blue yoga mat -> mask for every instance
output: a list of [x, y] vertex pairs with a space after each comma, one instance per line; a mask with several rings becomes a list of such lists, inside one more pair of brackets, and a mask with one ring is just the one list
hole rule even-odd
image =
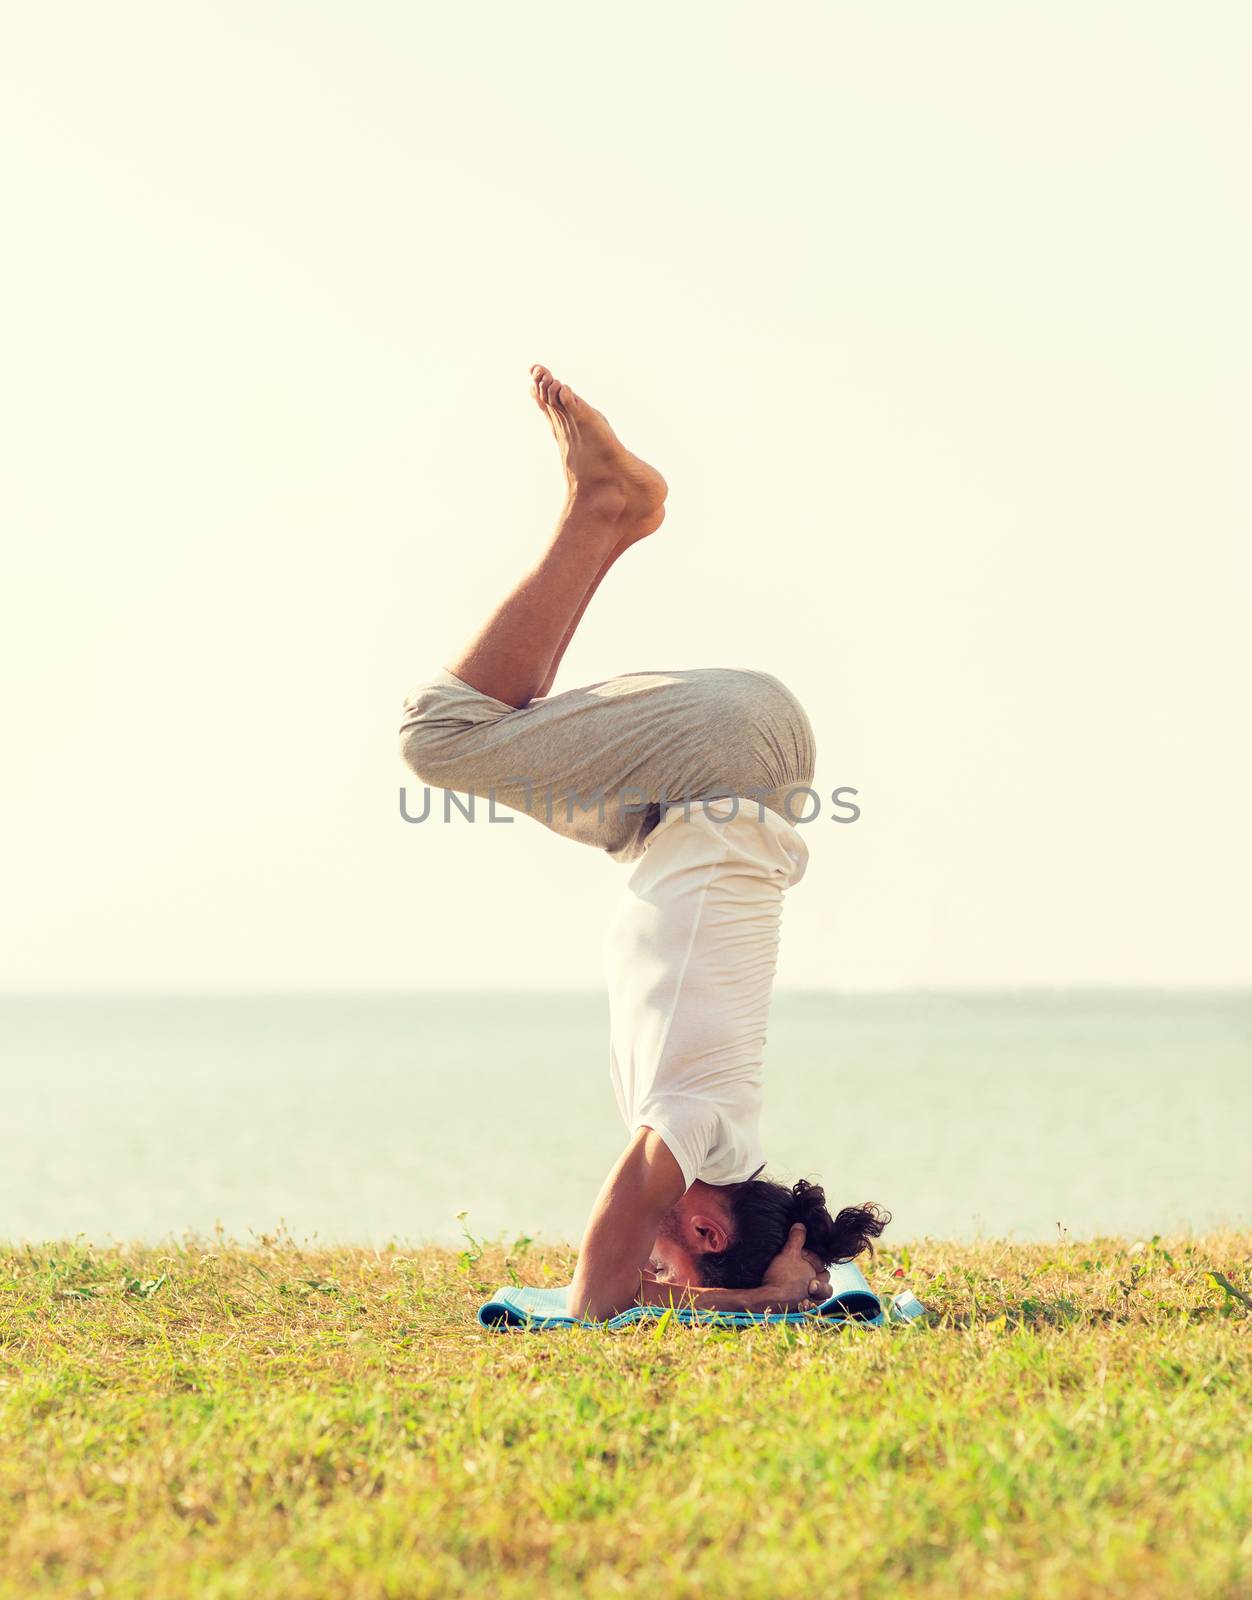
[[[831, 1328], [853, 1322], [880, 1327], [888, 1320], [909, 1322], [921, 1316], [925, 1310], [909, 1290], [895, 1296], [886, 1313], [857, 1266], [849, 1262], [831, 1266], [832, 1295], [813, 1311], [767, 1313], [717, 1312], [685, 1308], [672, 1310], [673, 1319], [684, 1324], [721, 1327], [813, 1323]], [[480, 1325], [493, 1330], [525, 1329], [536, 1333], [560, 1328], [621, 1328], [666, 1316], [669, 1306], [636, 1306], [602, 1323], [583, 1321], [568, 1314], [568, 1286], [547, 1289], [504, 1286], [478, 1310]]]

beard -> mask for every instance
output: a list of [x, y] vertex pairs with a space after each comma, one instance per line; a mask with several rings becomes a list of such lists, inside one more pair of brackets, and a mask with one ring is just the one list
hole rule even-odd
[[658, 1218], [656, 1239], [681, 1244], [682, 1240], [678, 1216], [672, 1207]]

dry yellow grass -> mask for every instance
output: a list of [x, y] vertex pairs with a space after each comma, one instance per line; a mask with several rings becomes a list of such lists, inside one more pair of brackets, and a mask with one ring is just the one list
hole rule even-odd
[[923, 1244], [883, 1249], [867, 1274], [884, 1291], [907, 1281], [936, 1313], [928, 1327], [876, 1330], [638, 1328], [621, 1333], [482, 1333], [472, 1315], [483, 1293], [511, 1277], [560, 1282], [570, 1271], [569, 1251], [469, 1246], [464, 1252], [304, 1248], [287, 1239], [143, 1249], [52, 1245], [0, 1251], [0, 1595], [320, 1599], [475, 1595], [862, 1596], [1229, 1596], [1251, 1593], [1252, 1236], [1228, 1235], [1190, 1241], [1039, 1246]]

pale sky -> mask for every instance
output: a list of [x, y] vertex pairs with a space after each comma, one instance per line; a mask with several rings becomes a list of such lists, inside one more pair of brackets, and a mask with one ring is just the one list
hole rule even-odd
[[629, 8], [547, 3], [8, 6], [0, 55], [3, 614], [4, 731], [2, 981], [7, 988], [595, 986], [601, 933], [625, 869], [536, 826], [405, 826], [396, 733], [403, 694], [448, 658], [542, 544], [562, 498], [554, 444], [527, 394], [528, 364], [543, 360], [607, 413], [626, 442], [663, 469], [673, 489], [663, 530], [618, 567], [590, 609], [557, 688], [637, 668], [738, 664], [777, 673], [804, 699], [818, 735], [818, 787], [859, 789], [860, 821], [808, 826], [812, 866], [787, 907], [779, 982], [795, 986], [1229, 984], [1252, 981], [1247, 741], [1252, 231], [1248, 205], [1252, 15], [1243, 4], [639, 4]]

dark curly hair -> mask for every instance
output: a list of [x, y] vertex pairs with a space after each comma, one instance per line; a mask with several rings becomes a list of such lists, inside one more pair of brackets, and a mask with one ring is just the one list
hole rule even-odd
[[871, 1203], [843, 1208], [833, 1219], [828, 1210], [823, 1188], [801, 1179], [791, 1187], [766, 1179], [755, 1179], [733, 1186], [729, 1202], [735, 1230], [730, 1243], [723, 1251], [705, 1254], [700, 1260], [702, 1280], [705, 1287], [754, 1287], [760, 1284], [771, 1261], [782, 1250], [791, 1227], [799, 1221], [806, 1227], [806, 1247], [826, 1264], [851, 1259], [869, 1247], [891, 1220], [890, 1214]]

